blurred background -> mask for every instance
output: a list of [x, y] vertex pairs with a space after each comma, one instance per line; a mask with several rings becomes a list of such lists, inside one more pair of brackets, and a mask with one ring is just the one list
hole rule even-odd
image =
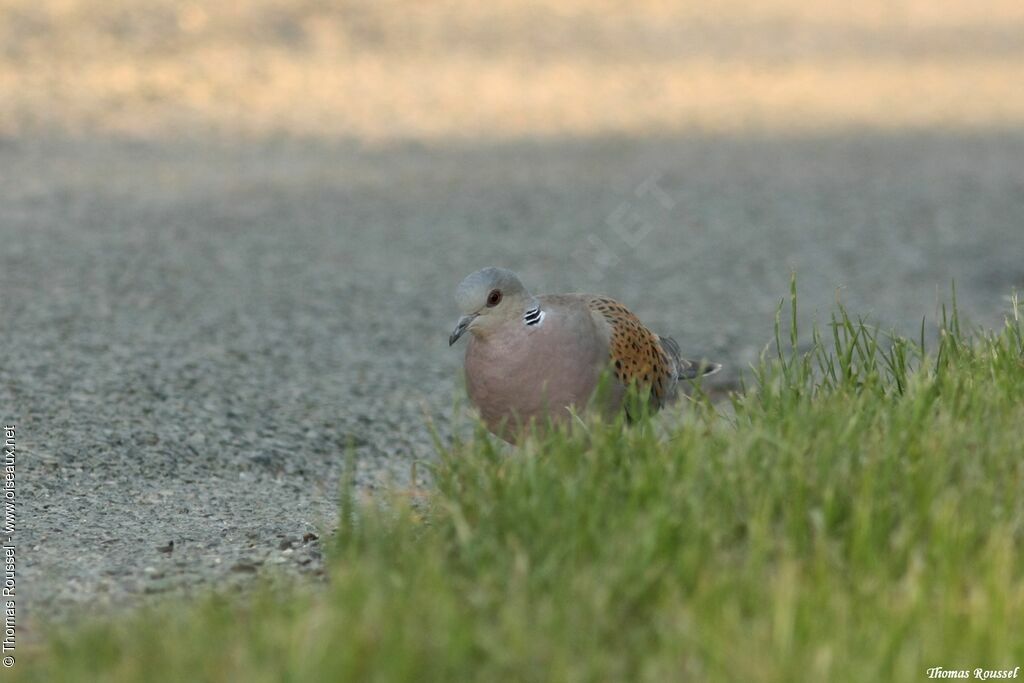
[[1024, 4], [1017, 0], [708, 1], [666, 2], [459, 0], [185, 2], [108, 0], [0, 0], [0, 405], [10, 410], [27, 453], [25, 583], [41, 610], [120, 599], [246, 575], [270, 557], [299, 571], [316, 571], [317, 556], [279, 558], [282, 541], [333, 524], [342, 452], [355, 448], [362, 488], [410, 478], [410, 462], [433, 457], [426, 421], [450, 434], [452, 405], [461, 398], [461, 350], [445, 343], [457, 313], [451, 295], [461, 277], [487, 264], [514, 268], [536, 292], [587, 290], [616, 296], [656, 329], [676, 336], [686, 353], [725, 362], [720, 382], [731, 384], [771, 338], [774, 310], [797, 272], [806, 322], [824, 322], [836, 298], [884, 326], [914, 332], [936, 316], [955, 279], [962, 310], [977, 325], [999, 325], [1013, 290], [1024, 285]]
[[57, 128], [66, 131], [154, 136], [190, 131], [238, 136], [294, 135], [386, 141], [399, 139], [458, 140], [702, 132], [802, 134], [853, 127], [893, 130], [928, 127], [969, 128], [1018, 125], [1024, 113], [1020, 91], [1023, 7], [1013, 0], [931, 2], [926, 0], [803, 3], [792, 0], [697, 2], [573, 0], [555, 3], [503, 0], [487, 3], [453, 0], [183, 2], [104, 0], [3, 0], [2, 131], [11, 134]]

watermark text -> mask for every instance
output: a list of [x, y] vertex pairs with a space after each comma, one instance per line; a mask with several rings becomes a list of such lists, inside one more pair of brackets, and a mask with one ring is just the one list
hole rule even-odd
[[931, 679], [978, 679], [982, 680], [1001, 679], [1017, 679], [1021, 670], [1019, 666], [1012, 669], [985, 669], [981, 668], [967, 669], [948, 669], [941, 667], [932, 667], [927, 670], [927, 677]]
[[3, 657], [1, 661], [5, 668], [13, 668], [16, 637], [16, 557], [15, 536], [17, 519], [16, 514], [16, 447], [15, 443], [16, 431], [15, 425], [5, 425], [0, 433], [0, 467], [2, 467], [2, 490], [3, 517], [0, 535], [3, 564], [0, 587], [0, 607], [3, 613], [3, 628], [1, 645]]

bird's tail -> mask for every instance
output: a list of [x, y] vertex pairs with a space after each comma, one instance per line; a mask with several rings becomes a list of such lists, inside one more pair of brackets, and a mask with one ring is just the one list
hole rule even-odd
[[678, 343], [670, 337], [660, 337], [661, 344], [666, 353], [672, 358], [676, 368], [675, 375], [677, 380], [692, 380], [697, 378], [714, 374], [721, 370], [722, 365], [705, 360], [696, 361], [687, 359], [681, 357]]

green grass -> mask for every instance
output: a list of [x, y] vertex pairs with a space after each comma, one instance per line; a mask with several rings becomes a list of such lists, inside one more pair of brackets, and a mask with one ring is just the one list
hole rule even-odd
[[779, 323], [777, 348], [753, 373], [753, 385], [733, 398], [731, 410], [717, 410], [703, 400], [694, 401], [688, 421], [667, 433], [651, 423], [630, 429], [600, 424], [547, 435], [512, 453], [482, 435], [442, 448], [434, 485], [415, 506], [402, 494], [377, 503], [357, 503], [346, 490], [339, 530], [331, 542], [328, 586], [269, 588], [244, 596], [216, 596], [191, 605], [158, 607], [118, 619], [57, 630], [47, 645], [17, 662], [23, 678], [50, 681], [519, 681], [923, 681], [927, 668], [1010, 668], [1024, 664], [1024, 341], [1017, 306], [1001, 332], [965, 334], [954, 311], [942, 322], [937, 345], [882, 334], [840, 309], [807, 353], [796, 351], [795, 290], [790, 337]]

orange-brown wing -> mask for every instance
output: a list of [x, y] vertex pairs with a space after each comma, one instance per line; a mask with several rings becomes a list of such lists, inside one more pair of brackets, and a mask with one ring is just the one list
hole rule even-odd
[[610, 326], [609, 352], [616, 379], [628, 386], [635, 383], [641, 387], [649, 387], [659, 407], [672, 398], [676, 386], [675, 365], [662, 346], [660, 338], [643, 325], [637, 317], [621, 304], [609, 298], [595, 297], [589, 301], [590, 308], [603, 316]]

